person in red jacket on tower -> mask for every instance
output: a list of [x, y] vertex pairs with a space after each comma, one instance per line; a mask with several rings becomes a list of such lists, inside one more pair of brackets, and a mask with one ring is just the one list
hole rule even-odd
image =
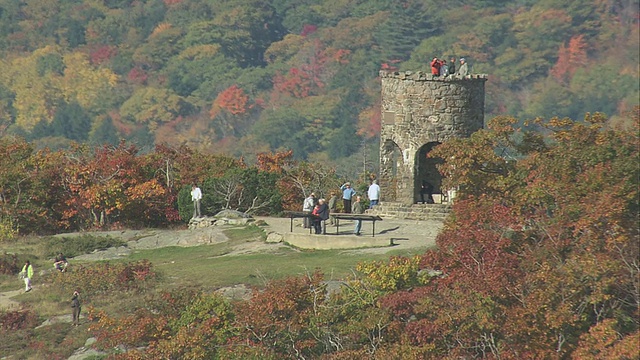
[[440, 69], [442, 64], [440, 60], [436, 57], [434, 57], [430, 64], [431, 66], [432, 75], [435, 76], [439, 76], [440, 74]]

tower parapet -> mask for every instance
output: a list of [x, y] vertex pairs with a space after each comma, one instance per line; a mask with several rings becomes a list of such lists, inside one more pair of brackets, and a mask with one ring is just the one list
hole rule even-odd
[[469, 137], [472, 133], [484, 127], [484, 107], [486, 74], [474, 74], [463, 77], [450, 76], [441, 78], [422, 72], [400, 72], [380, 71], [382, 98], [380, 169], [381, 200], [411, 204], [420, 201], [420, 190], [423, 180], [434, 186], [434, 193], [443, 193], [441, 186], [441, 178], [435, 166], [439, 160], [427, 158], [426, 154], [435, 146], [451, 138]]

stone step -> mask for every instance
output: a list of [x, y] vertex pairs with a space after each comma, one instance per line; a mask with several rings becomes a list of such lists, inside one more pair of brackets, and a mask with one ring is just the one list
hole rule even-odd
[[373, 208], [366, 211], [367, 214], [376, 215], [383, 217], [402, 219], [423, 220], [433, 220], [444, 221], [451, 211], [451, 204], [414, 204], [410, 205], [392, 202], [383, 202]]

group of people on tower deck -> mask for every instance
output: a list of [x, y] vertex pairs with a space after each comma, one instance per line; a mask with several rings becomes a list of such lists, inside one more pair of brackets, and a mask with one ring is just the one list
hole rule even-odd
[[[303, 224], [303, 228], [314, 228], [316, 234], [322, 234], [322, 223], [329, 218], [331, 226], [335, 224], [335, 219], [329, 215], [332, 213], [337, 213], [338, 197], [337, 193], [332, 190], [328, 204], [324, 198], [316, 199], [316, 195], [313, 191], [303, 202], [303, 212], [312, 214], [316, 216], [310, 217], [304, 217]], [[362, 197], [358, 195], [349, 182], [345, 182], [340, 188], [342, 195], [343, 213], [363, 214], [365, 209], [362, 201]], [[380, 188], [376, 180], [373, 180], [367, 192], [370, 202], [369, 209], [378, 204], [380, 197]], [[357, 219], [354, 234], [359, 235], [362, 221]]]
[[454, 77], [464, 77], [468, 75], [469, 71], [468, 65], [465, 58], [460, 58], [460, 66], [456, 72], [456, 60], [453, 56], [448, 64], [446, 60], [434, 57], [430, 63], [431, 67], [431, 72], [433, 76], [440, 77], [445, 77], [449, 76]]
[[303, 228], [310, 228], [313, 226], [316, 234], [322, 234], [322, 222], [330, 218], [330, 206], [326, 202], [325, 198], [316, 199], [316, 194], [312, 192], [303, 202], [303, 212], [309, 213], [315, 216], [311, 217], [305, 217], [303, 220]]

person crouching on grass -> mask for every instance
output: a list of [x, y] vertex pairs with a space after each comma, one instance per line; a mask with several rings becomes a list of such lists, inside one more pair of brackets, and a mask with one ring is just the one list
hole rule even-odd
[[56, 257], [54, 261], [54, 268], [59, 271], [62, 272], [66, 272], [67, 266], [68, 266], [68, 262], [65, 256], [61, 253], [59, 253]]

